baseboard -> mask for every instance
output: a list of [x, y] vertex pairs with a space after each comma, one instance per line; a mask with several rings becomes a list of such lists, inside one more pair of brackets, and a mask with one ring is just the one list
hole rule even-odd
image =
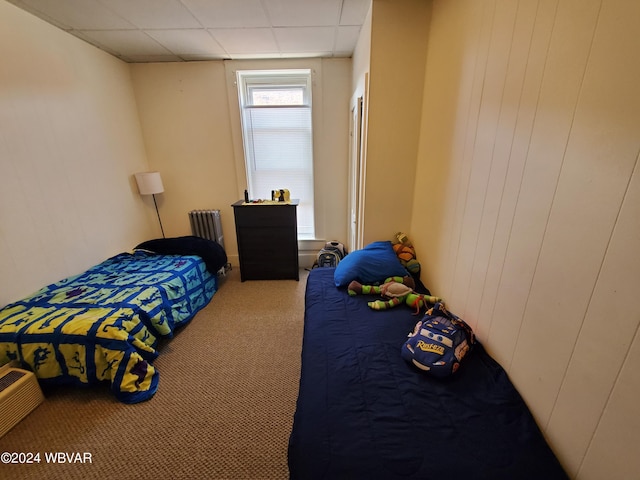
[[[317, 251], [316, 250], [312, 251], [300, 251], [298, 256], [299, 260], [299, 268], [311, 268], [316, 260], [317, 256]], [[232, 268], [239, 268], [239, 257], [236, 253], [235, 255], [228, 255], [228, 262], [232, 264]]]

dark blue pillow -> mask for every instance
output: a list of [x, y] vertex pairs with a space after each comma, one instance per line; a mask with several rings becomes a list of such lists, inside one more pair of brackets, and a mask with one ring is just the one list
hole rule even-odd
[[353, 251], [344, 257], [338, 264], [334, 273], [334, 282], [337, 287], [346, 287], [351, 281], [356, 280], [363, 284], [372, 284], [379, 283], [392, 276], [408, 276], [409, 274], [399, 260], [393, 249], [391, 241], [378, 241], [370, 244], [362, 249]]
[[142, 249], [151, 251], [159, 254], [172, 255], [196, 255], [202, 258], [209, 272], [215, 275], [228, 261], [226, 253], [223, 247], [214, 241], [194, 236], [182, 236], [184, 237], [166, 238], [160, 238], [147, 241], [136, 246], [135, 249]]

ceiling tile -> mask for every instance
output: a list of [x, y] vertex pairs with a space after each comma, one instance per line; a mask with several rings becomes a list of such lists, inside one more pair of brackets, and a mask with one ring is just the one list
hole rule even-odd
[[336, 25], [339, 22], [342, 0], [266, 0], [265, 5], [269, 16], [274, 27], [324, 26]]
[[180, 57], [172, 55], [146, 55], [131, 55], [122, 57], [122, 59], [128, 62], [133, 63], [148, 63], [171, 62], [179, 62], [183, 60]]
[[334, 43], [335, 27], [309, 27], [305, 28], [275, 28], [274, 33], [278, 44], [281, 50], [295, 53], [298, 52], [332, 52]]
[[223, 49], [205, 29], [181, 29], [179, 30], [146, 30], [145, 32], [160, 44], [170, 51], [177, 55], [197, 55], [216, 56], [221, 57], [226, 53]]
[[351, 56], [358, 39], [361, 26], [370, 8], [371, 0], [7, 0], [48, 22], [126, 61], [174, 61], [229, 58], [277, 58], [329, 56]]
[[268, 53], [258, 54], [248, 53], [244, 54], [238, 53], [231, 54], [230, 57], [233, 60], [256, 60], [269, 59], [280, 58], [283, 56], [277, 52]]
[[63, 25], [66, 30], [85, 30], [120, 29], [136, 28], [135, 26], [107, 8], [96, 0], [22, 0], [23, 4], [47, 16], [56, 20], [59, 25]]
[[81, 31], [83, 35], [101, 45], [107, 46], [110, 50], [114, 51], [123, 56], [144, 55], [170, 55], [171, 53], [142, 31], [136, 30], [110, 30], [106, 31], [96, 30], [90, 30], [86, 31]]
[[265, 27], [270, 26], [268, 19], [262, 6], [262, 2], [258, 0], [182, 0], [182, 2], [199, 20], [203, 27], [211, 28], [230, 27], [242, 28]]
[[316, 58], [325, 57], [325, 58], [334, 56], [332, 51], [310, 51], [308, 52], [287, 52], [280, 55], [281, 58]]
[[371, 0], [344, 0], [339, 25], [357, 25], [359, 26], [363, 24], [371, 4]]
[[100, 0], [105, 6], [123, 18], [127, 19], [137, 27], [143, 29], [158, 29], [199, 28], [201, 25], [185, 6], [179, 0]]
[[337, 28], [336, 37], [334, 48], [336, 52], [353, 52], [357, 43], [358, 37], [359, 39], [360, 27], [358, 26], [342, 26]]
[[253, 53], [258, 54], [279, 53], [279, 51], [272, 32], [271, 28], [249, 28], [245, 29], [212, 29], [210, 32], [220, 45], [230, 54], [249, 54]]

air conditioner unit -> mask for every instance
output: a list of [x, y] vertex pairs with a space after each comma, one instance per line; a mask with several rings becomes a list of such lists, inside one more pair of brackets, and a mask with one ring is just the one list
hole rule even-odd
[[11, 363], [0, 367], [0, 437], [4, 436], [13, 427], [44, 401], [44, 397], [36, 378], [32, 372], [14, 367]]

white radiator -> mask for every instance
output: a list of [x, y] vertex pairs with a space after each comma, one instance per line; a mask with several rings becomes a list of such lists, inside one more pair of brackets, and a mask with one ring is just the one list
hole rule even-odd
[[220, 210], [210, 209], [212, 210], [194, 210], [189, 213], [192, 235], [215, 241], [224, 248], [224, 240], [221, 223]]
[[11, 366], [11, 363], [0, 367], [0, 437], [3, 436], [33, 410], [44, 401], [44, 397], [36, 378], [32, 372]]

